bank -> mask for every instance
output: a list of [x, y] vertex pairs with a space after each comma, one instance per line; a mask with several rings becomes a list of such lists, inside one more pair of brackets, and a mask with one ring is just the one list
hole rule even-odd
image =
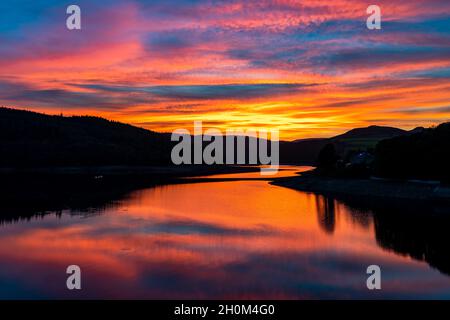
[[423, 183], [419, 181], [408, 181], [392, 180], [370, 179], [334, 178], [308, 174], [291, 177], [286, 177], [274, 179], [271, 184], [301, 191], [318, 193], [333, 196], [349, 196], [371, 198], [429, 201], [442, 202], [450, 202], [450, 187], [437, 184]]

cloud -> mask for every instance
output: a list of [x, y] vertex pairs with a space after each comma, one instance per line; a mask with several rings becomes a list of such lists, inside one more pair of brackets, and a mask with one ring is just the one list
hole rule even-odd
[[440, 107], [426, 107], [406, 108], [392, 110], [393, 113], [413, 114], [433, 114], [437, 113], [442, 114], [440, 113], [450, 114], [450, 106], [444, 106]]
[[312, 59], [315, 64], [344, 71], [345, 70], [355, 68], [372, 69], [389, 65], [399, 65], [426, 62], [443, 62], [450, 63], [450, 47], [438, 47], [402, 46], [389, 45], [389, 46], [366, 48], [356, 48], [344, 49], [333, 52], [327, 52]]
[[125, 93], [145, 93], [152, 96], [170, 99], [214, 100], [228, 100], [266, 97], [270, 96], [294, 94], [311, 87], [315, 86], [315, 84], [235, 84], [213, 85], [190, 85], [168, 86], [135, 87], [125, 86], [115, 86], [95, 84], [93, 85], [79, 85], [79, 87], [93, 89], [106, 92]]
[[[411, 105], [433, 106], [446, 104], [449, 99], [450, 37], [450, 3], [446, 0], [420, 0], [407, 2], [379, 0], [383, 18], [382, 31], [369, 31], [365, 26], [367, 2], [362, 0], [334, 0], [332, 6], [321, 0], [296, 1], [284, 0], [245, 1], [241, 0], [141, 0], [97, 2], [88, 0], [77, 1], [82, 10], [82, 31], [70, 32], [65, 27], [66, 5], [56, 0], [0, 2], [0, 103], [14, 106], [59, 113], [61, 108], [84, 114], [95, 114], [126, 122], [147, 124], [155, 130], [165, 131], [174, 124], [186, 123], [198, 118], [216, 123], [222, 121], [222, 128], [234, 123], [270, 125], [276, 123], [291, 135], [308, 133], [314, 136], [337, 134], [343, 127], [362, 126], [372, 119], [375, 106], [379, 102], [377, 119], [385, 119], [394, 114], [385, 111], [400, 109], [408, 110]], [[420, 116], [408, 112], [396, 115], [391, 124], [404, 125], [403, 117], [409, 116], [408, 123], [424, 123]], [[298, 112], [308, 108], [325, 112], [323, 116]], [[430, 118], [439, 119], [439, 113], [429, 113]]]
[[266, 226], [261, 226], [247, 229], [231, 228], [219, 225], [192, 220], [187, 220], [173, 219], [169, 221], [155, 223], [144, 227], [146, 233], [165, 233], [186, 235], [187, 234], [200, 234], [224, 236], [248, 236], [252, 237], [256, 236], [273, 235], [278, 232]]
[[13, 105], [20, 104], [33, 107], [52, 107], [73, 109], [82, 108], [89, 108], [93, 106], [98, 109], [113, 109], [117, 110], [124, 106], [156, 102], [151, 97], [143, 95], [137, 96], [128, 96], [112, 95], [103, 93], [75, 91], [66, 89], [59, 89], [55, 88], [47, 89], [41, 89], [22, 83], [4, 81], [0, 81], [0, 102]]

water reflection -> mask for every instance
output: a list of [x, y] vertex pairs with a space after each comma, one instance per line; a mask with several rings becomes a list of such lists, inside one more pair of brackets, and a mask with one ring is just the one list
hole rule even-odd
[[[350, 209], [352, 220], [364, 227], [371, 225], [369, 221], [373, 221], [375, 237], [378, 245], [385, 249], [417, 260], [426, 262], [443, 273], [450, 275], [450, 255], [448, 249], [450, 241], [450, 235], [447, 231], [450, 224], [450, 217], [445, 206], [433, 206], [429, 203], [417, 202], [401, 202], [387, 203], [379, 200], [375, 201], [360, 199], [355, 200], [347, 197], [339, 200]], [[332, 233], [335, 223], [335, 205], [337, 200], [333, 197], [317, 196], [317, 211], [319, 222], [325, 231]]]
[[316, 197], [317, 218], [318, 217], [319, 224], [325, 232], [332, 234], [335, 229], [335, 200], [330, 197], [320, 196], [320, 195]]
[[384, 248], [420, 261], [425, 261], [431, 266], [450, 276], [450, 254], [448, 246], [450, 242], [450, 236], [448, 232], [448, 227], [450, 224], [450, 218], [447, 216], [436, 216], [425, 219], [415, 215], [392, 218], [387, 218], [386, 213], [375, 215], [375, 231], [377, 243]]
[[[46, 210], [47, 215], [31, 216], [27, 221], [1, 218], [7, 223], [0, 226], [0, 298], [179, 298], [272, 298], [450, 298], [450, 277], [444, 274], [448, 269], [448, 254], [444, 251], [449, 239], [444, 227], [448, 225], [448, 218], [438, 214], [413, 213], [412, 209], [387, 205], [383, 207], [373, 204], [304, 193], [270, 185], [265, 181], [243, 181], [211, 182], [162, 185], [131, 192], [124, 190], [109, 193], [102, 189], [104, 203], [83, 202], [85, 206], [63, 207], [56, 211]], [[80, 293], [65, 290], [65, 268], [71, 264], [79, 264], [83, 271], [83, 289]], [[366, 278], [365, 269], [370, 264], [379, 264], [383, 271], [383, 290], [378, 292], [368, 291], [365, 285]], [[86, 197], [98, 199], [92, 189]]]

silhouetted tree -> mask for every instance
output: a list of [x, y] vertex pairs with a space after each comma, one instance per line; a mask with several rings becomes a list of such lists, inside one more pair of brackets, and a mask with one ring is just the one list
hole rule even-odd
[[377, 146], [376, 150], [375, 165], [375, 173], [380, 176], [392, 178], [413, 179], [424, 179], [439, 180], [445, 182], [450, 182], [450, 123], [444, 123], [435, 128], [426, 129], [414, 134], [381, 141]]
[[325, 145], [325, 146], [319, 153], [318, 159], [317, 162], [318, 168], [321, 172], [325, 173], [329, 173], [333, 171], [336, 167], [337, 162], [339, 159], [339, 155], [338, 157], [334, 144], [330, 143], [329, 143]]

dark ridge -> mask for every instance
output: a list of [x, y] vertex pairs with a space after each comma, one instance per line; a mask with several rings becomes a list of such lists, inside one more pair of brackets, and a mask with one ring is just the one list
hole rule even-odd
[[434, 128], [419, 130], [415, 133], [382, 141], [377, 145], [374, 168], [377, 175], [383, 177], [405, 179], [437, 180], [443, 182], [450, 182], [450, 122], [444, 123]]
[[170, 158], [170, 135], [157, 133], [133, 126], [96, 117], [86, 116], [67, 117], [46, 115], [28, 111], [0, 108], [0, 166], [6, 167], [11, 166], [17, 167], [24, 166], [83, 166], [106, 165], [162, 165], [169, 164]]
[[356, 128], [349, 131], [341, 135], [336, 136], [330, 139], [335, 140], [347, 139], [366, 138], [383, 139], [390, 138], [405, 134], [407, 131], [400, 129], [392, 127], [380, 126], [371, 126], [363, 128]]

